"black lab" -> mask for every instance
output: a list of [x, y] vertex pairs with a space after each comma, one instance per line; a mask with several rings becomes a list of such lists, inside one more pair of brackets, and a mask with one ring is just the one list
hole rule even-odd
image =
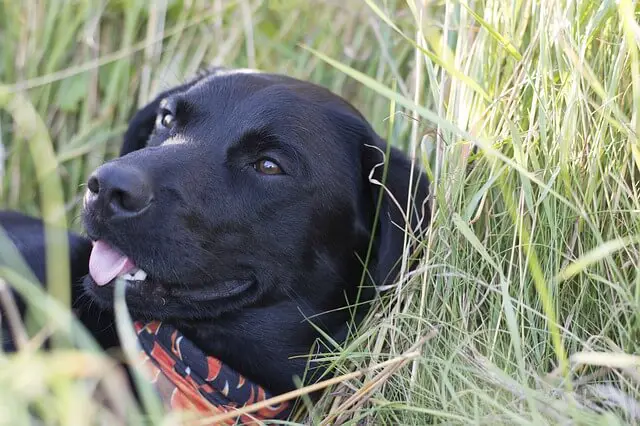
[[[321, 365], [307, 364], [309, 353], [333, 346], [323, 340], [323, 333], [340, 343], [346, 338], [355, 313], [349, 307], [359, 301], [358, 322], [376, 295], [375, 286], [392, 283], [396, 279], [403, 252], [406, 225], [416, 233], [429, 222], [428, 183], [424, 173], [411, 172], [411, 163], [401, 151], [388, 147], [356, 109], [324, 88], [285, 76], [241, 70], [215, 69], [160, 95], [134, 115], [126, 132], [120, 157], [99, 167], [88, 179], [82, 218], [88, 239], [73, 236], [77, 253], [92, 253], [78, 256], [71, 264], [84, 271], [84, 291], [94, 303], [80, 314], [86, 325], [96, 316], [95, 309], [111, 309], [115, 277], [124, 277], [127, 281], [127, 303], [134, 319], [169, 321], [205, 351], [277, 394], [294, 388], [294, 377], [316, 379], [322, 371]], [[42, 249], [35, 255], [29, 248], [32, 234], [40, 234], [39, 225], [33, 224], [14, 238], [23, 254], [43, 262]], [[15, 223], [3, 216], [1, 224], [11, 230]], [[364, 271], [369, 243], [373, 237], [372, 253]], [[102, 337], [105, 346], [112, 344], [112, 336]], [[100, 327], [90, 323], [93, 333]], [[404, 212], [411, 198], [409, 213]]]

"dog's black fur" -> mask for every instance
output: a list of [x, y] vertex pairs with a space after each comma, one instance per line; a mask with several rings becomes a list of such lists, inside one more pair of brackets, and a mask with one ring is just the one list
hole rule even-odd
[[[113, 285], [97, 286], [86, 269], [92, 240], [101, 240], [118, 249], [149, 274], [145, 282], [127, 288], [127, 303], [134, 318], [170, 321], [203, 349], [277, 394], [294, 388], [293, 376], [304, 377], [309, 352], [322, 335], [315, 327], [340, 343], [346, 337], [356, 296], [362, 304], [356, 319], [360, 318], [375, 295], [374, 286], [391, 283], [397, 275], [404, 241], [405, 214], [411, 173], [409, 159], [393, 147], [385, 158], [386, 144], [356, 109], [324, 88], [284, 76], [216, 69], [158, 96], [135, 114], [125, 135], [120, 157], [101, 166], [89, 181], [83, 220], [88, 238], [71, 235], [74, 284], [84, 277], [84, 290], [96, 306], [78, 305], [81, 319], [96, 334], [105, 347], [116, 345], [115, 334], [96, 322], [97, 309], [108, 311], [113, 299]], [[40, 222], [6, 212], [0, 219], [40, 279], [44, 280], [44, 254]], [[429, 219], [427, 178], [416, 169], [414, 173], [411, 227], [424, 227]], [[130, 188], [134, 192], [103, 197], [105, 182]], [[264, 158], [280, 167], [282, 173], [268, 174], [260, 167]], [[362, 287], [363, 263], [373, 234], [373, 251]], [[384, 193], [373, 180], [382, 181], [385, 159], [388, 167]], [[381, 207], [378, 223], [373, 227], [378, 202]], [[103, 312], [102, 322], [112, 318]], [[73, 299], [82, 298], [79, 290]]]

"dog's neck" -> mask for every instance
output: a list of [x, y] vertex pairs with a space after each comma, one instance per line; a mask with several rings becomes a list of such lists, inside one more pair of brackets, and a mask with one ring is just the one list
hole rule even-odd
[[[329, 336], [331, 340], [340, 344], [347, 338], [353, 323], [358, 324], [368, 309], [375, 293], [371, 284], [366, 279], [363, 287], [359, 290], [362, 272], [352, 266], [346, 253], [342, 258], [344, 263], [336, 270], [327, 271], [321, 254], [317, 253], [316, 267], [308, 269], [305, 281], [276, 285], [255, 303], [241, 307], [212, 319], [180, 321], [174, 322], [175, 326], [204, 351], [220, 359], [251, 379], [277, 393], [289, 391], [295, 387], [294, 376], [306, 383], [315, 381], [324, 371], [319, 354], [336, 350], [330, 342], [326, 342], [324, 336]], [[258, 357], [237, 356], [244, 353], [256, 353]], [[364, 242], [355, 251], [364, 252]], [[326, 283], [319, 287], [310, 283]], [[359, 262], [357, 255], [350, 261]], [[355, 310], [356, 297], [359, 301]]]
[[[351, 310], [343, 309], [331, 312], [312, 311], [310, 302], [301, 304], [293, 300], [283, 300], [277, 303], [264, 306], [243, 308], [235, 312], [223, 315], [214, 320], [174, 322], [175, 326], [204, 351], [218, 358], [243, 374], [276, 393], [280, 393], [290, 390], [294, 387], [294, 375], [299, 379], [312, 380], [323, 371], [317, 360], [308, 361], [311, 353], [326, 352], [330, 348], [320, 346], [322, 335], [313, 327], [318, 327], [336, 341], [341, 342], [347, 335], [352, 314]], [[261, 354], [257, 358], [239, 357], [238, 354], [247, 352]]]

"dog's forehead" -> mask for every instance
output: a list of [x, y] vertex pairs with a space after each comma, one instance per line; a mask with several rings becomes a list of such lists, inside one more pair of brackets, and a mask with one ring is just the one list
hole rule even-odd
[[336, 111], [345, 112], [357, 120], [362, 119], [358, 111], [340, 97], [323, 87], [290, 77], [248, 69], [234, 70], [217, 70], [204, 77], [184, 92], [174, 95], [192, 108], [188, 119], [192, 124], [183, 134], [166, 140], [163, 145], [186, 144], [223, 149], [231, 147], [239, 141], [247, 140], [246, 135], [267, 135], [293, 148], [305, 146], [304, 153], [311, 155], [321, 155], [329, 159], [340, 155], [345, 150], [351, 150], [353, 143], [346, 144], [344, 140], [356, 141], [356, 138], [344, 138], [345, 132], [353, 131], [353, 124], [344, 130], [335, 118]]
[[348, 109], [353, 113], [360, 114], [351, 105], [339, 96], [327, 89], [311, 82], [280, 74], [273, 74], [248, 68], [240, 69], [223, 69], [215, 70], [209, 73], [181, 95], [200, 104], [211, 107], [231, 107], [235, 105], [240, 105], [248, 98], [254, 98], [255, 102], [248, 106], [256, 108], [263, 106], [268, 108], [285, 109], [288, 105], [294, 114], [301, 104], [317, 107], [331, 104], [335, 106]]
[[203, 100], [216, 101], [221, 101], [225, 98], [232, 98], [237, 101], [243, 98], [275, 84], [282, 83], [288, 77], [270, 74], [258, 70], [247, 68], [241, 69], [221, 69], [212, 71], [205, 76], [199, 79], [197, 83], [190, 87], [184, 95], [197, 97], [203, 95], [208, 96]]
[[340, 98], [325, 89], [315, 85], [289, 77], [248, 69], [220, 70], [207, 75], [185, 91], [174, 95], [178, 99], [184, 104], [191, 106], [192, 113], [201, 117], [206, 117], [206, 125], [221, 125], [232, 128], [236, 128], [244, 126], [265, 127], [278, 121], [297, 121], [301, 124], [305, 122], [312, 124], [322, 120], [322, 111], [325, 105]]

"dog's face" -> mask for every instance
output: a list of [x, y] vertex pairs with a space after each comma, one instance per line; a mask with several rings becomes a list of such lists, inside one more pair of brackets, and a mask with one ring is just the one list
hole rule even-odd
[[[392, 194], [379, 197], [379, 187], [370, 181], [370, 174], [381, 181], [385, 146], [358, 112], [340, 98], [317, 86], [285, 77], [258, 73], [218, 70], [165, 93], [139, 111], [130, 123], [121, 157], [98, 168], [89, 180], [85, 198], [84, 225], [89, 236], [95, 243], [85, 286], [96, 301], [109, 305], [113, 299], [113, 283], [117, 276], [127, 279], [127, 302], [134, 316], [142, 318], [196, 320], [210, 319], [247, 306], [252, 308], [293, 300], [308, 314], [340, 308], [358, 291], [379, 200], [381, 208], [365, 282], [391, 279], [402, 252], [404, 217], [410, 174], [409, 161], [395, 149], [389, 155], [386, 187]], [[417, 172], [413, 188], [417, 193], [411, 217], [422, 216], [427, 192], [426, 178]]]

